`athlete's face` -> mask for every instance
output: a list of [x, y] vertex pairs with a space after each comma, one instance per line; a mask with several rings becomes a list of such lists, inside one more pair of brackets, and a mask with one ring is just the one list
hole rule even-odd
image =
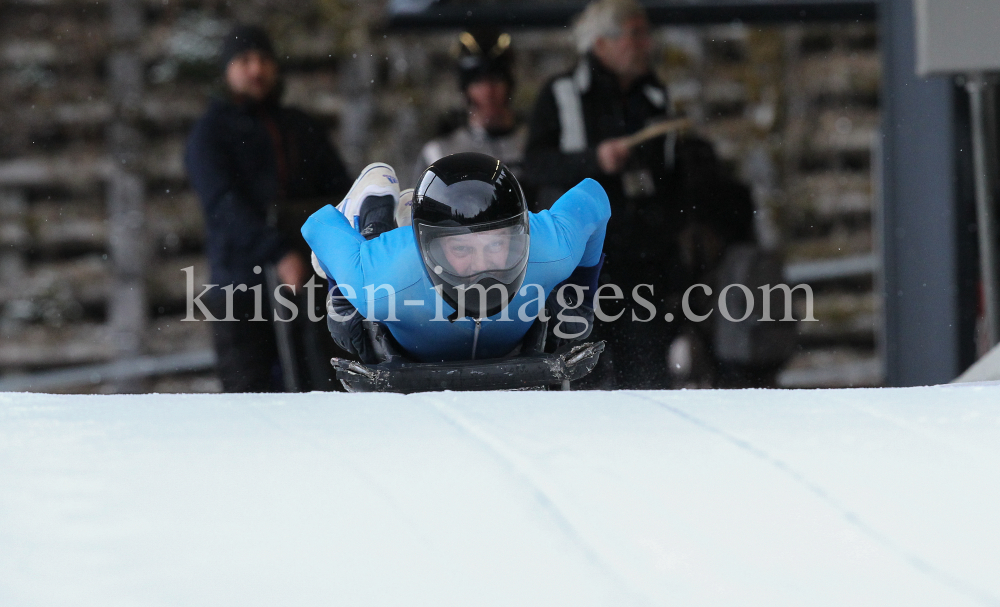
[[508, 228], [497, 230], [443, 237], [441, 243], [445, 258], [458, 276], [469, 276], [485, 271], [502, 269], [506, 267], [510, 249], [511, 236]]

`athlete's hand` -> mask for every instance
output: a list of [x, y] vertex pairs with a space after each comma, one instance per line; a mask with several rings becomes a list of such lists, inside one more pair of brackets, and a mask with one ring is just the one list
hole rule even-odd
[[603, 141], [598, 146], [596, 151], [598, 163], [602, 171], [607, 174], [614, 174], [620, 172], [624, 167], [631, 153], [631, 149], [626, 145], [625, 138], [615, 138]]
[[380, 362], [377, 357], [370, 339], [363, 323], [364, 318], [343, 294], [337, 286], [329, 295], [327, 301], [327, 326], [336, 344], [346, 352], [357, 357], [365, 364], [372, 364]]
[[301, 255], [295, 252], [289, 252], [276, 264], [276, 270], [280, 284], [289, 284], [296, 289], [300, 289], [304, 287], [309, 278], [306, 264]]

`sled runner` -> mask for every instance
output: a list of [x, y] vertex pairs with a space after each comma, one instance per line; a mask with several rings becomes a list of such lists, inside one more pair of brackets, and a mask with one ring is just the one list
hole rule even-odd
[[336, 358], [331, 359], [338, 379], [348, 392], [382, 392], [407, 393], [450, 390], [455, 391], [480, 391], [534, 389], [545, 389], [555, 385], [569, 390], [570, 382], [581, 379], [593, 370], [605, 346], [603, 341], [565, 345], [550, 353], [544, 352], [548, 324], [536, 320], [522, 342], [520, 354], [505, 358], [436, 363], [412, 362], [402, 355], [388, 331], [380, 323], [364, 323], [381, 363], [365, 364], [351, 360]]

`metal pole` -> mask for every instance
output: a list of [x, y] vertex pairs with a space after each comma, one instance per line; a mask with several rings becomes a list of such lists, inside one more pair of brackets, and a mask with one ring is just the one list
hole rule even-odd
[[994, 196], [996, 189], [998, 165], [996, 121], [995, 82], [981, 73], [969, 75], [966, 86], [970, 99], [978, 231], [981, 278], [985, 303], [985, 330], [991, 347], [1000, 342], [1000, 291], [997, 255], [996, 201]]
[[[299, 374], [295, 358], [292, 338], [291, 321], [285, 322], [278, 320], [278, 307], [277, 296], [281, 287], [275, 264], [267, 264], [264, 269], [265, 282], [272, 311], [272, 324], [274, 329], [284, 386], [286, 392], [300, 392]], [[268, 209], [267, 222], [270, 227], [277, 228], [279, 224], [277, 204], [273, 203]]]
[[285, 390], [289, 392], [301, 392], [298, 377], [298, 371], [293, 348], [290, 322], [284, 322], [277, 319], [278, 307], [276, 296], [280, 287], [276, 269], [273, 264], [269, 264], [264, 268], [265, 274], [265, 280], [269, 293], [272, 311], [272, 322], [274, 329]]
[[[142, 129], [142, 101], [144, 89], [144, 66], [140, 48], [144, 40], [145, 24], [145, 5], [139, 0], [112, 0], [109, 13], [112, 48], [107, 61], [107, 89], [113, 112], [106, 134], [106, 146], [113, 161], [106, 188], [109, 225], [108, 251], [112, 266], [112, 281], [107, 304], [108, 324], [118, 360], [127, 361], [143, 354], [143, 338], [148, 322], [148, 298], [145, 278], [149, 271], [149, 249], [145, 229], [145, 178], [143, 174], [143, 155], [146, 150]], [[148, 388], [140, 378], [122, 378], [112, 386], [115, 392], [144, 392]]]
[[476, 360], [476, 353], [478, 342], [479, 335], [481, 327], [481, 319], [477, 318], [475, 321], [474, 337], [473, 342], [471, 356], [471, 360]]

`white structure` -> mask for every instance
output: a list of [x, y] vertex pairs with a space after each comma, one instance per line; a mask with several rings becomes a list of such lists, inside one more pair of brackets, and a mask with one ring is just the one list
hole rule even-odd
[[331, 394], [79, 397], [0, 393], [0, 606], [13, 607], [408, 605], [572, 605], [795, 606], [892, 605], [949, 607], [1000, 604], [1000, 384], [906, 389], [811, 391], [753, 391], [436, 393], [410, 396]]
[[1000, 38], [997, 34], [1000, 23], [1000, 3], [995, 0], [914, 0], [915, 4], [917, 47], [917, 73], [921, 76], [988, 71], [1000, 71]]
[[981, 279], [983, 293], [986, 337], [991, 348], [1000, 342], [1000, 258], [997, 251], [998, 232], [996, 191], [1000, 161], [998, 124], [996, 118], [996, 72], [1000, 72], [1000, 3], [996, 0], [915, 0], [917, 74], [921, 76], [942, 75], [966, 75], [966, 87], [970, 97], [970, 111]]

